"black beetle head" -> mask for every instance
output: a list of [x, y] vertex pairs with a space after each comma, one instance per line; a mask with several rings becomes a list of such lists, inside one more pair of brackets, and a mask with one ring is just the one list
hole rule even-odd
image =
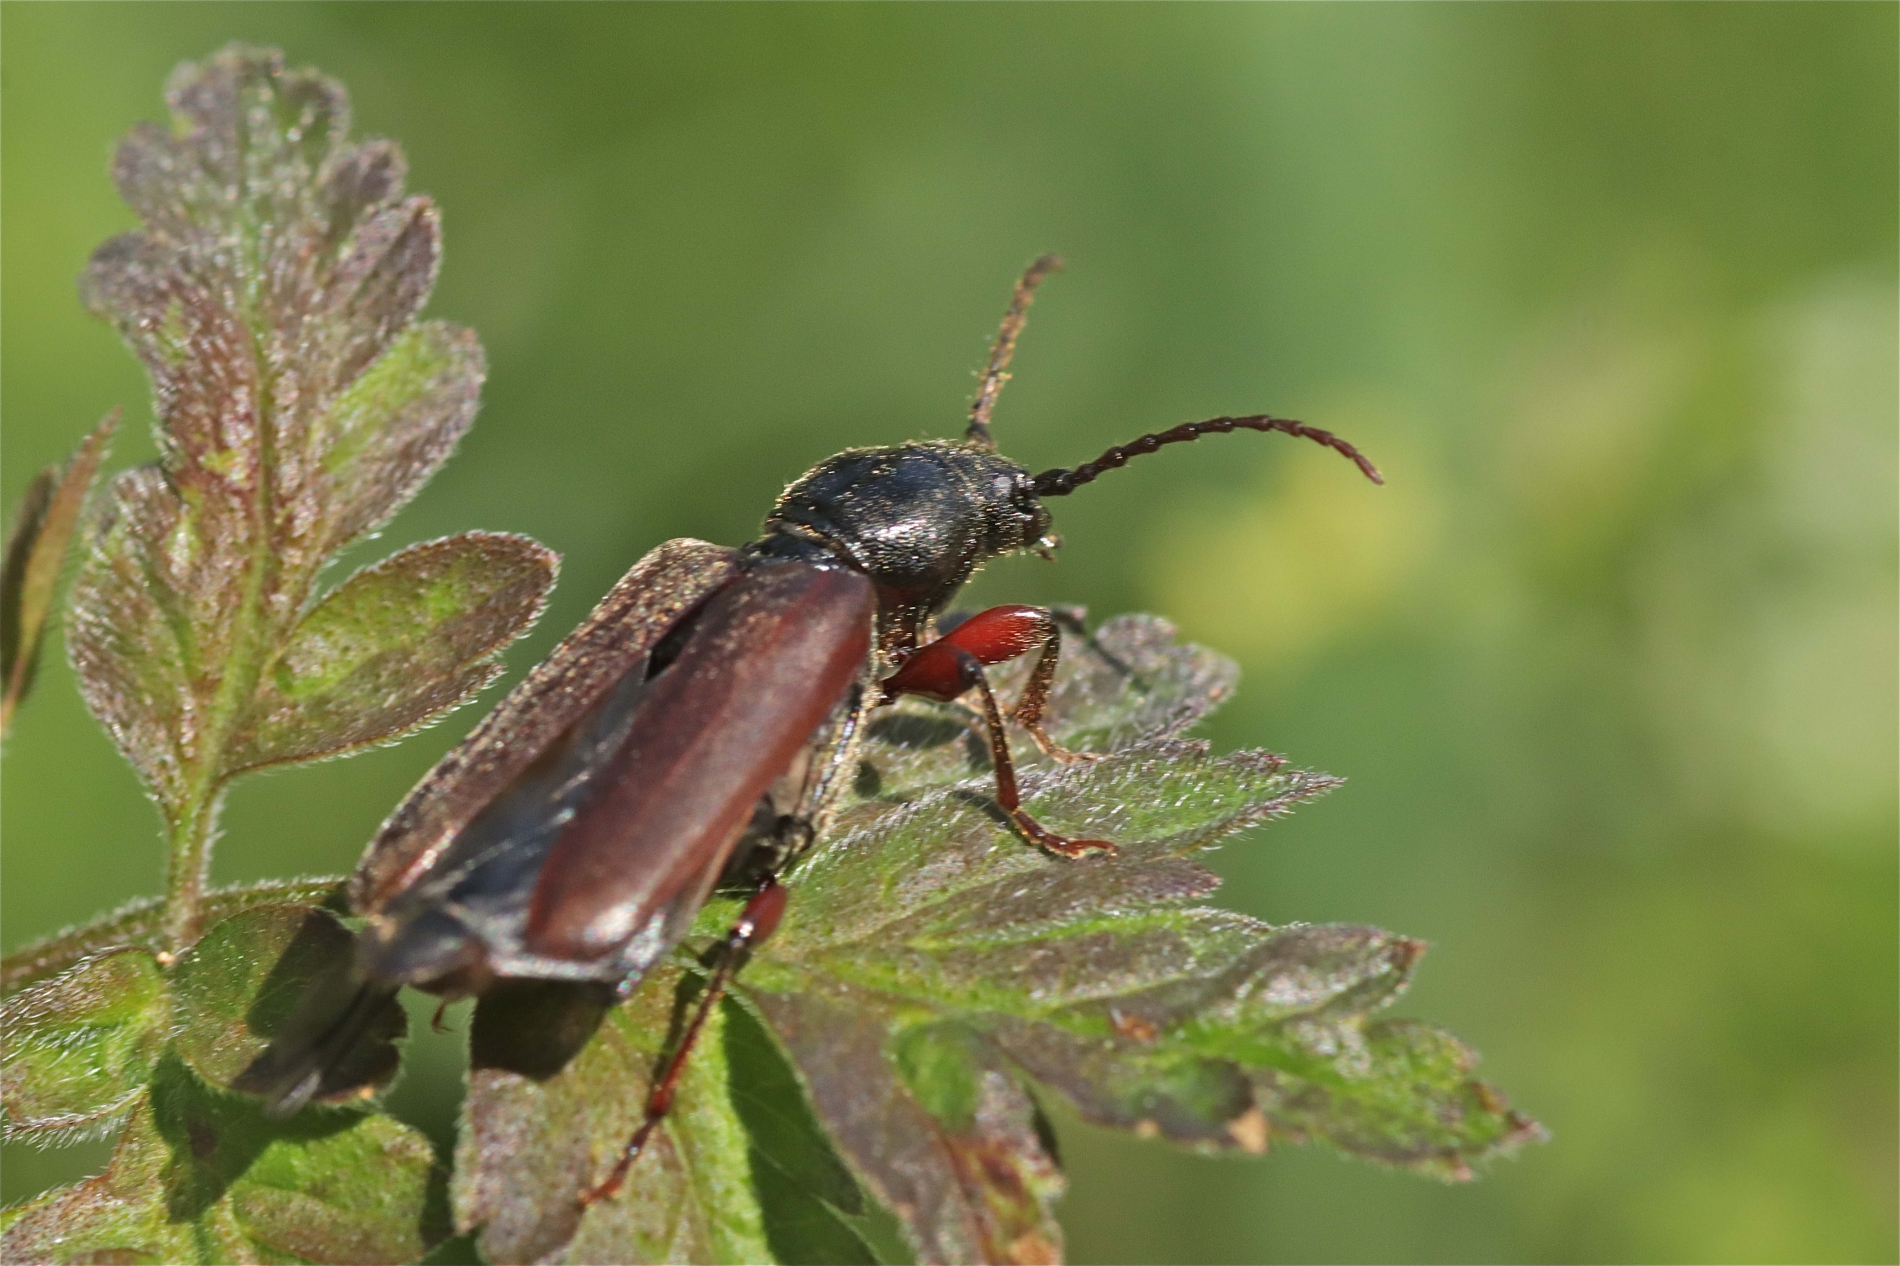
[[1013, 551], [1054, 547], [1049, 514], [1036, 494], [1033, 477], [1024, 468], [994, 452], [966, 443], [922, 440], [898, 446], [848, 450], [821, 463], [788, 487], [765, 523], [766, 530], [817, 539], [877, 584], [887, 606], [913, 606], [926, 611], [938, 610], [984, 561]]

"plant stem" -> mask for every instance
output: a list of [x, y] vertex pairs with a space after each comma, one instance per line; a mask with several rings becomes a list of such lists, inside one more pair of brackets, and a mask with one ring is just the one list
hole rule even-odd
[[[255, 451], [250, 518], [249, 556], [242, 594], [233, 618], [224, 662], [218, 666], [216, 686], [187, 790], [171, 816], [171, 853], [168, 870], [165, 919], [166, 949], [175, 954], [196, 941], [201, 931], [201, 909], [226, 777], [225, 756], [239, 717], [254, 696], [265, 659], [271, 654], [276, 632], [266, 617], [266, 596], [278, 580], [278, 560], [271, 541], [274, 461], [272, 393], [274, 385], [264, 353], [253, 333], [252, 356], [259, 385], [252, 428]], [[253, 332], [263, 324], [260, 317], [249, 322]]]
[[196, 780], [171, 828], [164, 920], [164, 948], [175, 954], [198, 940], [203, 895], [208, 878], [211, 849], [221, 796], [209, 777]]

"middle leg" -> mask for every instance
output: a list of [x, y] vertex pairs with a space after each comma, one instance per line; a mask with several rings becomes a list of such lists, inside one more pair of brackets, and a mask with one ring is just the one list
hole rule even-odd
[[1090, 851], [1114, 851], [1114, 845], [1102, 840], [1072, 840], [1049, 831], [1022, 810], [1002, 714], [982, 668], [1041, 649], [1014, 715], [1047, 754], [1065, 763], [1079, 758], [1054, 742], [1041, 723], [1053, 679], [1060, 646], [1060, 631], [1052, 614], [1044, 608], [1006, 605], [981, 612], [936, 641], [921, 648], [883, 683], [885, 702], [910, 693], [948, 703], [975, 689], [979, 694], [996, 776], [998, 802], [1019, 830], [1040, 845], [1068, 857], [1079, 857]]

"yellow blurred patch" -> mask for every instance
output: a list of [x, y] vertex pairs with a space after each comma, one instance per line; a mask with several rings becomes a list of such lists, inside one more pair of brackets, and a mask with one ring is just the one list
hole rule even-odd
[[1381, 467], [1388, 483], [1375, 488], [1339, 457], [1321, 450], [1285, 451], [1255, 458], [1264, 474], [1253, 490], [1210, 496], [1167, 517], [1141, 560], [1146, 602], [1177, 621], [1186, 635], [1254, 665], [1289, 672], [1334, 642], [1380, 621], [1413, 584], [1439, 546], [1442, 497], [1425, 461], [1401, 437], [1412, 428], [1397, 423], [1393, 411], [1359, 404], [1314, 411], [1327, 428], [1351, 439]]

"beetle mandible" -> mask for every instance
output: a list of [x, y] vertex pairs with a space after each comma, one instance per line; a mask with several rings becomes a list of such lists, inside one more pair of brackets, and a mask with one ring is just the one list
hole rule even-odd
[[1043, 255], [1021, 276], [982, 374], [964, 439], [849, 450], [820, 463], [785, 489], [756, 540], [736, 550], [679, 538], [643, 557], [570, 636], [429, 772], [382, 826], [347, 885], [350, 906], [367, 920], [346, 987], [311, 990], [239, 1082], [284, 1115], [314, 1098], [391, 995], [405, 983], [452, 998], [482, 993], [498, 978], [603, 982], [626, 994], [679, 942], [721, 877], [742, 877], [752, 895], [719, 948], [695, 1011], [653, 1083], [642, 1121], [606, 1177], [580, 1197], [584, 1205], [613, 1196], [669, 1107], [691, 1046], [734, 970], [775, 927], [787, 901], [779, 876], [823, 831], [855, 762], [866, 713], [910, 694], [948, 702], [973, 694], [992, 757], [996, 801], [1013, 826], [1032, 843], [1068, 859], [1115, 849], [1108, 841], [1069, 838], [1045, 828], [1021, 807], [1003, 713], [983, 670], [1034, 652], [1038, 656], [1010, 716], [1052, 759], [1074, 760], [1041, 725], [1062, 642], [1058, 620], [1044, 607], [994, 606], [935, 636], [935, 618], [984, 561], [1017, 551], [1053, 552], [1056, 543], [1046, 502], [1162, 446], [1243, 428], [1305, 437], [1339, 451], [1377, 484], [1380, 472], [1350, 444], [1327, 431], [1267, 415], [1221, 417], [1143, 436], [1082, 465], [1034, 474], [996, 451], [989, 423], [1035, 288], [1061, 261]]

